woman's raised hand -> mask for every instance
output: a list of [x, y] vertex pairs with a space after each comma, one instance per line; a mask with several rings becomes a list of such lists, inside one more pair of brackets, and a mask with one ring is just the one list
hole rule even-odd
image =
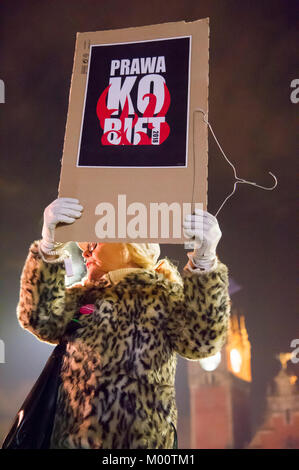
[[54, 249], [55, 245], [55, 230], [58, 223], [72, 223], [78, 218], [82, 215], [83, 206], [79, 204], [79, 199], [62, 197], [56, 199], [49, 205], [45, 208], [44, 213], [44, 219], [42, 231], [42, 236], [41, 247], [42, 251], [49, 254]]
[[[212, 266], [216, 257], [216, 249], [219, 241], [222, 235], [218, 222], [215, 216], [204, 210], [196, 208], [194, 214], [186, 216], [183, 225], [185, 233], [191, 237], [195, 236], [194, 251], [192, 254], [191, 260], [195, 266]], [[190, 260], [189, 253], [188, 256]]]

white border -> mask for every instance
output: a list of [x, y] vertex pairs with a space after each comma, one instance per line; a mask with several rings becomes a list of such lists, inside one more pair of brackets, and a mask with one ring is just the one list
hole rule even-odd
[[[88, 70], [86, 80], [85, 93], [83, 109], [81, 119], [81, 123], [80, 136], [77, 155], [77, 160], [76, 167], [79, 168], [112, 168], [110, 169], [119, 168], [136, 168], [140, 169], [149, 168], [153, 169], [160, 168], [188, 168], [188, 149], [189, 127], [189, 119], [190, 97], [190, 75], [191, 55], [191, 51], [192, 35], [189, 36], [178, 36], [169, 38], [151, 39], [153, 40], [136, 41], [116, 43], [104, 44], [94, 44], [90, 45], [90, 50], [88, 64]], [[186, 141], [186, 165], [182, 166], [181, 165], [171, 166], [105, 166], [93, 166], [87, 165], [88, 166], [78, 165], [81, 144], [84, 116], [89, 78], [90, 64], [91, 63], [92, 49], [93, 47], [110, 46], [139, 43], [160, 41], [167, 40], [180, 39], [183, 38], [189, 38], [189, 53], [188, 76], [188, 81], [187, 104], [187, 118]]]

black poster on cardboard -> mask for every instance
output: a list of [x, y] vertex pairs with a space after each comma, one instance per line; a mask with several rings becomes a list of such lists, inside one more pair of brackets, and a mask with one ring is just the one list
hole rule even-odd
[[188, 116], [191, 36], [177, 38], [105, 45], [91, 45], [83, 115], [78, 153], [77, 167], [187, 167]]

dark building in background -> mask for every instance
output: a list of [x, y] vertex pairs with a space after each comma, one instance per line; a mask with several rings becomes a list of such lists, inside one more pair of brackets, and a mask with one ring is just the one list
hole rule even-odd
[[248, 447], [250, 449], [299, 449], [299, 391], [297, 383], [297, 376], [288, 374], [286, 367], [287, 360], [290, 359], [291, 354], [280, 354], [282, 368], [274, 379], [272, 384], [268, 384], [266, 400], [266, 408], [263, 422], [255, 434]]
[[191, 449], [214, 449], [243, 448], [250, 442], [250, 399], [251, 377], [251, 347], [245, 325], [244, 316], [239, 317], [234, 308], [231, 315], [227, 342], [220, 353], [202, 360], [188, 363], [188, 373], [190, 392]]

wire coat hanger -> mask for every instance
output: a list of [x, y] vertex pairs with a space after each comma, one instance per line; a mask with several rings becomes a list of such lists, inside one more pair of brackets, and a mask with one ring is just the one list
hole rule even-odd
[[273, 177], [275, 181], [273, 186], [271, 187], [266, 187], [250, 181], [238, 177], [234, 165], [230, 162], [222, 148], [212, 128], [212, 127], [207, 119], [207, 114], [204, 110], [200, 108], [196, 108], [193, 112], [201, 112], [203, 115], [203, 119], [205, 123], [206, 123], [212, 134], [214, 138], [216, 143], [225, 159], [233, 169], [235, 178], [234, 188], [232, 192], [226, 198], [221, 205], [217, 211], [215, 215], [216, 218], [217, 216], [224, 205], [231, 196], [235, 193], [236, 189], [236, 185], [239, 183], [243, 183], [252, 185], [260, 188], [264, 190], [273, 190], [277, 185], [277, 179], [273, 173], [269, 171], [269, 174]]

